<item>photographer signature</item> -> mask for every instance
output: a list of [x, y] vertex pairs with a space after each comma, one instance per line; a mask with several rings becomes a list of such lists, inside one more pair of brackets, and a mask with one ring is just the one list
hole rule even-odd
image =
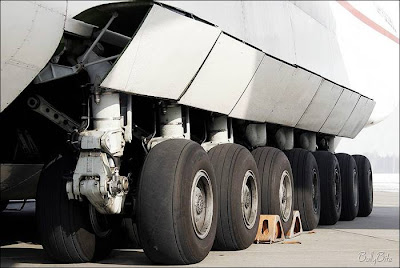
[[376, 252], [367, 253], [366, 251], [361, 251], [359, 254], [359, 261], [362, 262], [374, 263], [374, 264], [378, 263], [387, 262], [392, 262], [392, 259], [389, 254], [382, 251]]

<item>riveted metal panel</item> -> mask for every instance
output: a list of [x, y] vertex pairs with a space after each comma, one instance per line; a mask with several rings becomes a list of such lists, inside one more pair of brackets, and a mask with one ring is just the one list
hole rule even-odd
[[268, 122], [281, 124], [286, 126], [295, 127], [307, 108], [320, 85], [322, 78], [300, 68], [296, 68], [291, 77], [289, 77], [289, 83], [281, 92], [277, 93], [275, 101], [270, 113], [266, 117], [266, 121]]
[[318, 90], [307, 109], [296, 126], [298, 128], [318, 132], [328, 117], [330, 113], [333, 109], [341, 94], [344, 89], [326, 80], [323, 80]]
[[351, 91], [347, 89], [344, 89], [340, 97], [331, 113], [326, 121], [319, 131], [320, 132], [334, 135], [338, 135], [340, 131], [351, 114], [357, 103], [360, 97], [360, 94]]
[[186, 92], [179, 101], [180, 104], [186, 105], [224, 114], [229, 114], [245, 90], [255, 73], [262, 60], [264, 54], [260, 51], [253, 48], [223, 33], [219, 38], [207, 59], [192, 83]]
[[365, 97], [361, 96], [356, 106], [348, 119], [339, 133], [339, 136], [353, 138], [359, 133], [366, 124], [372, 112], [375, 105], [375, 102]]
[[220, 34], [220, 30], [214, 27], [187, 17], [157, 5], [154, 5], [135, 36], [112, 69], [100, 86], [134, 94], [152, 96], [171, 99], [178, 99], [187, 87], [206, 58], [212, 47]]
[[35, 77], [50, 59], [58, 46], [62, 36], [66, 12], [66, 1], [1, 1], [1, 112], [5, 109], [23, 90]]
[[217, 25], [225, 32], [254, 46], [262, 50], [268, 54], [272, 55], [292, 64], [296, 63], [292, 30], [289, 6], [291, 4], [284, 1], [160, 1], [188, 12]]
[[289, 7], [290, 3], [283, 1], [243, 1], [243, 13], [245, 26], [245, 41], [259, 48], [268, 54], [292, 64], [296, 63], [293, 33]]
[[271, 113], [276, 101], [280, 98], [282, 93], [288, 85], [295, 70], [295, 68], [282, 62], [268, 56], [265, 56], [262, 61], [256, 73], [252, 79], [244, 93], [230, 114], [231, 117], [256, 121], [265, 123], [267, 115]]
[[290, 4], [291, 17], [293, 30], [293, 35], [295, 46], [296, 64], [305, 68], [311, 70], [328, 79], [333, 80], [331, 71], [332, 67], [332, 60], [330, 46], [330, 41], [327, 29], [310, 16], [300, 10], [297, 6]]

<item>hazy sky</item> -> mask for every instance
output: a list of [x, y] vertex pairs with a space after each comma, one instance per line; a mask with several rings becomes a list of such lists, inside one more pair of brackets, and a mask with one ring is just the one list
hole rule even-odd
[[[387, 118], [382, 122], [370, 127], [363, 129], [355, 139], [342, 138], [336, 151], [339, 152], [344, 152], [352, 154], [358, 153], [360, 154], [371, 153], [375, 152], [383, 156], [386, 155], [394, 155], [399, 156], [399, 107], [396, 108], [388, 118]], [[399, 31], [399, 1], [379, 1], [378, 4], [386, 11], [391, 18], [398, 35]], [[400, 78], [397, 75], [397, 80]]]
[[363, 129], [355, 139], [342, 138], [335, 152], [345, 152], [351, 154], [360, 154], [373, 153], [375, 152], [383, 156], [388, 155], [394, 155], [399, 156], [399, 106], [388, 118], [383, 121], [375, 125]]

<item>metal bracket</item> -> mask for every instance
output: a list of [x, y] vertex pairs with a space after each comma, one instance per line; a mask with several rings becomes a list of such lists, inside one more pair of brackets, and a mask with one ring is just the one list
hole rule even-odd
[[219, 115], [217, 116], [213, 116], [208, 123], [208, 135], [209, 141], [202, 143], [201, 146], [207, 151], [211, 150], [214, 147], [220, 144], [233, 143], [233, 134], [232, 119], [224, 115]]
[[85, 62], [90, 54], [101, 39], [108, 31], [109, 27], [113, 21], [118, 15], [117, 13], [114, 13], [104, 28], [100, 32], [97, 36], [95, 40], [84, 54], [80, 60], [79, 63], [74, 66], [68, 66], [50, 63], [48, 63], [42, 71], [38, 74], [34, 80], [34, 83], [37, 84], [43, 83], [63, 78], [74, 75], [78, 73], [82, 70], [89, 66], [116, 59], [120, 56], [120, 54], [97, 60], [92, 62], [86, 63]]
[[36, 95], [29, 98], [27, 102], [28, 106], [34, 111], [42, 115], [63, 129], [68, 132], [73, 132], [79, 128], [79, 124], [69, 117], [63, 113], [59, 111], [50, 104], [43, 98], [37, 95]]

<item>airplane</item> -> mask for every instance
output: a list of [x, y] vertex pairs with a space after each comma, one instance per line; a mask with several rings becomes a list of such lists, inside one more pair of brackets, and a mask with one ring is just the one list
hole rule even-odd
[[10, 199], [36, 199], [36, 212], [42, 244], [49, 258], [63, 263], [90, 262], [107, 256], [116, 240], [122, 219], [129, 218], [133, 221], [145, 253], [152, 262], [163, 264], [190, 264], [202, 261], [212, 248], [224, 250], [241, 250], [251, 246], [256, 236], [260, 214], [279, 215], [285, 232], [290, 232], [294, 211], [299, 209], [303, 230], [312, 230], [319, 224], [333, 225], [339, 220], [352, 220], [358, 216], [368, 217], [373, 208], [372, 168], [368, 159], [363, 155], [334, 154], [340, 138], [355, 138], [364, 128], [383, 121], [399, 104], [399, 38], [393, 20], [379, 2], [337, 1], [138, 1], [1, 1], [1, 124], [2, 128], [1, 179], [1, 204], [3, 209]]

